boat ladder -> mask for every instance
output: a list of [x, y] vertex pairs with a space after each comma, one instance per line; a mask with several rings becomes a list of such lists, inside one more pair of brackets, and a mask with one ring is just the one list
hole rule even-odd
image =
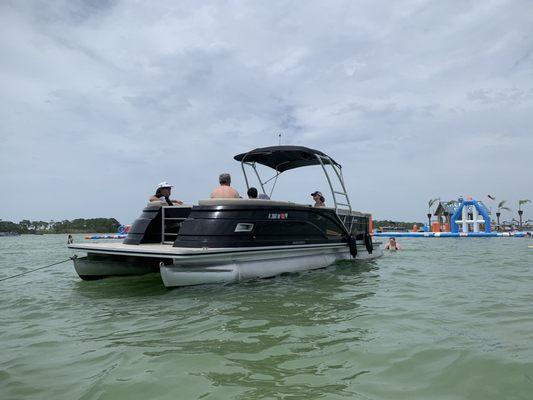
[[[337, 164], [328, 157], [316, 154], [316, 156], [319, 161], [331, 190], [335, 210], [340, 219], [349, 233], [353, 232], [352, 231], [354, 219], [352, 215], [352, 209], [350, 200], [345, 187], [341, 166]], [[325, 166], [326, 164], [330, 165], [335, 173], [341, 186], [340, 190], [335, 190], [328, 172]], [[338, 212], [342, 210], [347, 212], [347, 214]]]
[[[179, 208], [178, 206], [162, 206], [161, 215], [162, 215], [161, 226], [161, 244], [173, 244], [178, 234], [177, 232], [167, 232], [166, 225], [166, 221], [179, 221], [178, 226], [182, 225], [180, 224], [187, 218], [182, 218], [166, 217], [166, 209]], [[168, 236], [173, 237], [173, 240], [167, 240]]]

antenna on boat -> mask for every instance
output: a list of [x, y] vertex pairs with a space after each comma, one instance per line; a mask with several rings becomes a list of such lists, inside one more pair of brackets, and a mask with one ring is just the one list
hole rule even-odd
[[279, 141], [278, 140], [278, 145], [282, 145], [281, 144], [282, 133], [279, 133], [278, 137]]

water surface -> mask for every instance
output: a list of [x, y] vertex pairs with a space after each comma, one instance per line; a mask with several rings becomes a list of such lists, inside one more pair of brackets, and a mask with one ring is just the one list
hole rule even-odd
[[[344, 263], [322, 270], [238, 284], [165, 290], [158, 275], [82, 282], [69, 262], [0, 283], [0, 399], [419, 399], [531, 399], [533, 391], [533, 250], [526, 247], [533, 242], [519, 238], [423, 239], [401, 239], [403, 250], [370, 263]], [[25, 236], [0, 238], [0, 278], [67, 258], [71, 253], [65, 248], [66, 235]]]

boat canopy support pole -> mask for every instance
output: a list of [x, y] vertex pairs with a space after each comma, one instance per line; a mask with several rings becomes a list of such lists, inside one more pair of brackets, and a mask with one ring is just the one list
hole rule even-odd
[[245, 180], [247, 188], [247, 191], [249, 188], [249, 184], [248, 179], [244, 165], [246, 165], [245, 164], [244, 160], [245, 156], [242, 161], [241, 159], [241, 166]]
[[251, 164], [254, 170], [260, 184], [262, 192], [266, 195], [266, 192], [264, 187], [264, 183], [268, 183], [266, 182], [262, 182], [261, 178], [258, 172], [256, 167], [256, 163], [255, 162]]
[[250, 189], [249, 181], [247, 175], [245, 167], [245, 165], [251, 166], [253, 169], [257, 177], [259, 183], [261, 187], [263, 194], [267, 195], [264, 185], [266, 184], [273, 179], [276, 179], [272, 188], [270, 195], [271, 196], [275, 186], [275, 184], [279, 175], [279, 171], [276, 171], [276, 175], [269, 179], [263, 182], [259, 173], [257, 170], [255, 162], [245, 162], [243, 157], [243, 160], [241, 160], [241, 166], [245, 180], [247, 188], [247, 190]]

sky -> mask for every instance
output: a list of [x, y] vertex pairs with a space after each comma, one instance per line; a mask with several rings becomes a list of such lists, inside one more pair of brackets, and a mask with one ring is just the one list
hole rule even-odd
[[[129, 224], [137, 217], [160, 181], [174, 183], [173, 197], [191, 204], [208, 197], [222, 171], [232, 173], [234, 187], [243, 194], [247, 191], [240, 167], [232, 156], [259, 147], [277, 145], [280, 132], [282, 144], [306, 146], [323, 151], [341, 163], [353, 209], [372, 213], [374, 218], [425, 222], [429, 198], [448, 200], [468, 195], [487, 201], [487, 194], [508, 202], [514, 213], [504, 213], [502, 219], [512, 219], [519, 199], [533, 199], [533, 1], [376, 1], [104, 1], [2, 1], [0, 8], [0, 218], [12, 221], [112, 217]], [[272, 198], [311, 204], [311, 191], [323, 190], [328, 205], [332, 203], [325, 178], [316, 166], [282, 173]], [[533, 204], [525, 205], [525, 217], [533, 220]]]

